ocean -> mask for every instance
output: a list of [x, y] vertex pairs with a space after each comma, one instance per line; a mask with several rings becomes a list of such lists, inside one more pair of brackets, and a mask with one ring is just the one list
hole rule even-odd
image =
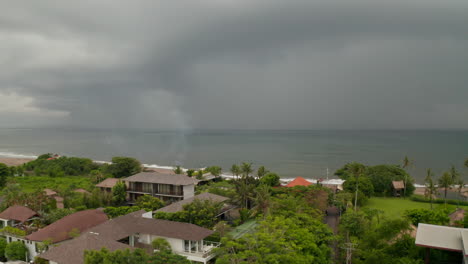
[[228, 131], [157, 131], [111, 130], [31, 128], [32, 129], [0, 129], [0, 156], [30, 157], [45, 153], [57, 153], [61, 155], [87, 157], [97, 160], [108, 161], [114, 156], [128, 156], [135, 157], [143, 163], [164, 166], [180, 165], [186, 168], [197, 168], [215, 165], [220, 166], [227, 172], [233, 163], [250, 162], [256, 167], [263, 165], [269, 170], [277, 173], [283, 178], [293, 178], [297, 176], [308, 178], [327, 178], [327, 168], [329, 178], [334, 178], [333, 173], [345, 163], [355, 161], [369, 165], [386, 164], [401, 164], [405, 154], [415, 163], [408, 170], [418, 183], [422, 183], [425, 176], [425, 170], [430, 167], [437, 177], [453, 164], [467, 177], [468, 170], [463, 168], [463, 162], [468, 156], [468, 131], [432, 131], [420, 130], [410, 131], [406, 130], [348, 131], [343, 130], [335, 131]]

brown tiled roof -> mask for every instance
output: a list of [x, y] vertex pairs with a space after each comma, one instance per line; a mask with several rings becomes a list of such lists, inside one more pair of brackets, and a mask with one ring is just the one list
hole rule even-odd
[[100, 224], [104, 222], [108, 219], [106, 214], [102, 211], [93, 209], [89, 210], [80, 211], [64, 217], [61, 219], [27, 236], [26, 238], [30, 240], [37, 241], [43, 241], [48, 239], [52, 239], [52, 242], [55, 243], [66, 240], [71, 238], [69, 234], [72, 229], [77, 229], [81, 232]]
[[52, 196], [57, 194], [58, 193], [54, 191], [54, 190], [46, 188], [47, 189], [42, 190], [46, 193], [47, 196]]
[[104, 237], [114, 240], [119, 240], [136, 233], [144, 234], [148, 234], [170, 238], [174, 238], [194, 241], [203, 239], [212, 234], [213, 231], [193, 224], [178, 222], [156, 219], [142, 217], [142, 214], [146, 213], [143, 209], [129, 214], [112, 219], [89, 230], [91, 232], [98, 233]]
[[393, 188], [396, 189], [404, 189], [404, 182], [402, 181], [392, 181]]
[[105, 188], [113, 188], [120, 179], [114, 178], [106, 178], [105, 180], [96, 185], [96, 187]]
[[157, 183], [161, 184], [182, 185], [188, 185], [197, 184], [198, 182], [197, 180], [192, 178], [185, 175], [175, 174], [174, 175], [168, 174], [163, 174], [151, 172], [142, 172], [124, 179], [124, 181], [133, 182]]
[[47, 260], [62, 264], [80, 264], [84, 263], [84, 250], [99, 250], [104, 247], [111, 251], [128, 249], [132, 249], [132, 247], [128, 245], [105, 238], [98, 234], [94, 233], [86, 232], [77, 238], [61, 243], [57, 246], [53, 246], [46, 252], [38, 256]]
[[90, 192], [84, 189], [80, 188], [79, 189], [75, 189], [74, 192], [86, 194], [90, 194]]
[[156, 212], [163, 212], [172, 213], [182, 211], [184, 205], [192, 203], [195, 199], [202, 200], [210, 200], [214, 202], [224, 202], [228, 200], [229, 200], [229, 198], [209, 193], [202, 193], [191, 198], [182, 200], [171, 204], [165, 207], [156, 210]]
[[24, 222], [37, 214], [36, 212], [28, 208], [23, 206], [16, 205], [8, 208], [2, 212], [0, 213], [0, 217], [1, 219], [10, 220], [15, 220], [20, 222]]

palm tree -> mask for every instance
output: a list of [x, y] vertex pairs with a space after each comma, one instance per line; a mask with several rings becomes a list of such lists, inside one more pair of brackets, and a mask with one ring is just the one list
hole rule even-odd
[[459, 195], [459, 199], [457, 200], [458, 202], [457, 207], [459, 207], [459, 201], [464, 198], [463, 197], [462, 193], [464, 186], [464, 182], [463, 178], [459, 177], [456, 181], [456, 182], [454, 183], [458, 185], [457, 190], [457, 191]]
[[257, 176], [259, 180], [261, 178], [268, 173], [270, 172], [267, 170], [266, 169], [264, 166], [260, 166], [257, 170]]
[[439, 179], [439, 187], [445, 188], [444, 189], [444, 195], [445, 205], [446, 203], [446, 198], [448, 189], [450, 188], [453, 183], [452, 177], [450, 173], [451, 172], [445, 172]]
[[438, 190], [433, 181], [432, 176], [433, 175], [431, 169], [427, 169], [427, 175], [425, 179], [425, 194], [424, 192], [425, 197], [430, 199], [431, 210], [433, 207], [433, 197], [438, 194]]
[[230, 170], [233, 175], [237, 177], [236, 178], [238, 177], [240, 173], [240, 169], [238, 165], [236, 164], [234, 164], [232, 165]]
[[449, 172], [451, 176], [453, 184], [454, 183], [458, 180], [458, 179], [460, 175], [460, 174], [456, 169], [454, 165], [452, 165]]
[[349, 166], [349, 170], [350, 172], [354, 177], [356, 181], [355, 200], [354, 205], [354, 209], [356, 212], [357, 208], [358, 191], [359, 183], [359, 178], [363, 173], [364, 172], [363, 168], [360, 164], [356, 163], [351, 163]]
[[243, 162], [241, 165], [241, 167], [242, 177], [245, 178], [249, 177], [250, 175], [253, 171], [252, 167], [252, 163]]
[[271, 202], [270, 187], [266, 185], [260, 185], [255, 191], [255, 195], [253, 200], [254, 204], [254, 206], [253, 210], [257, 213], [262, 213], [263, 217], [265, 218], [268, 214], [271, 204]]
[[235, 181], [236, 192], [236, 196], [235, 199], [239, 205], [243, 208], [248, 208], [249, 206], [249, 202], [255, 186], [249, 184], [244, 181]]
[[[405, 170], [414, 164], [408, 157], [409, 156], [405, 156], [403, 160], [403, 164], [402, 166], [404, 170], [405, 168]], [[405, 173], [404, 188], [404, 197], [406, 197], [406, 192], [407, 180], [407, 176]]]

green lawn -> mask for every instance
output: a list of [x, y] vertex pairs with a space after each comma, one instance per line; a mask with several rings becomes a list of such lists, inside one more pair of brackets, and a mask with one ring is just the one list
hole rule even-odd
[[[384, 215], [390, 218], [397, 218], [402, 216], [404, 211], [410, 209], [430, 209], [430, 204], [426, 203], [411, 201], [410, 199], [396, 198], [388, 198], [374, 197], [369, 199], [368, 203], [363, 208], [374, 208], [379, 209], [384, 211]], [[433, 204], [434, 208], [443, 208], [446, 206], [443, 204]], [[448, 205], [447, 206], [451, 211], [456, 209], [455, 205]], [[466, 210], [468, 209], [468, 206], [461, 206]]]
[[48, 188], [58, 191], [59, 190], [65, 190], [69, 188], [73, 189], [82, 188], [87, 190], [91, 190], [94, 185], [88, 177], [78, 176], [70, 176], [58, 177], [54, 178], [46, 176], [25, 176], [23, 177], [9, 177], [7, 181], [9, 183], [18, 183], [24, 192], [32, 192], [38, 190], [42, 190]]

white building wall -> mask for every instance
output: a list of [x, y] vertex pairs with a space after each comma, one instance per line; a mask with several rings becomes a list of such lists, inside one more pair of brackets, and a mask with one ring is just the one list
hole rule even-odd
[[166, 240], [171, 246], [172, 251], [179, 251], [179, 252], [183, 251], [183, 240], [179, 239], [162, 237], [158, 236], [151, 235], [145, 234], [140, 234], [140, 237], [139, 242], [142, 243], [151, 245], [152, 241], [158, 238], [162, 238]]
[[187, 185], [183, 186], [183, 195], [184, 195], [183, 199], [186, 199], [191, 198], [195, 196], [195, 187], [192, 183], [192, 185]]

